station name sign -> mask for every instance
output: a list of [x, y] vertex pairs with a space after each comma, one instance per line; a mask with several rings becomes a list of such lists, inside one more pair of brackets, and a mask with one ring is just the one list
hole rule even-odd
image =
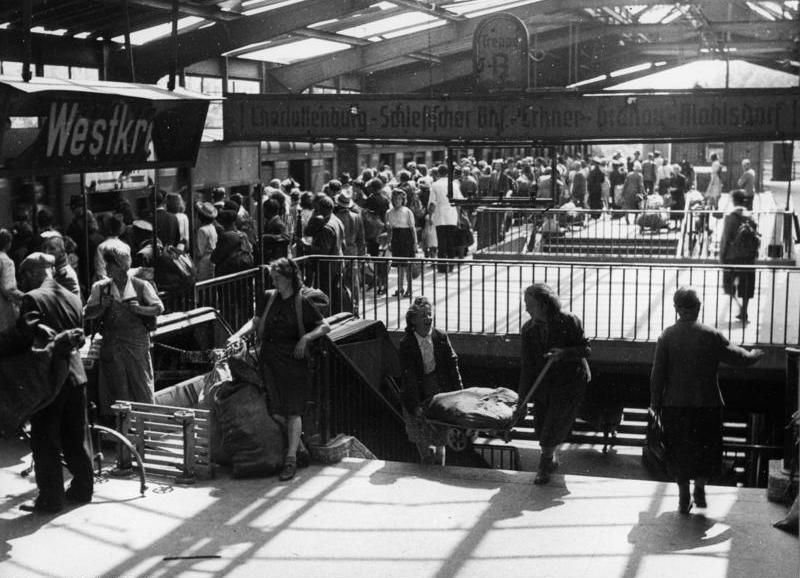
[[717, 92], [579, 94], [568, 92], [556, 94], [490, 98], [462, 96], [436, 99], [395, 96], [331, 95], [230, 95], [224, 103], [224, 135], [226, 140], [411, 139], [446, 141], [588, 141], [689, 139], [698, 140], [760, 140], [800, 138], [800, 92], [788, 90]]
[[113, 106], [109, 115], [97, 117], [82, 108], [79, 102], [51, 102], [47, 126], [45, 156], [49, 158], [114, 156], [122, 158], [130, 157], [131, 161], [145, 161], [149, 154], [154, 122], [151, 110], [134, 110], [130, 104], [124, 103]]
[[103, 95], [69, 94], [62, 93], [55, 95], [35, 95], [26, 105], [26, 117], [37, 119], [35, 125], [19, 129], [11, 127], [4, 131], [0, 153], [0, 170], [11, 171], [31, 168], [42, 171], [71, 172], [135, 169], [156, 166], [194, 166], [201, 140], [208, 104], [207, 100], [166, 100], [160, 101]]

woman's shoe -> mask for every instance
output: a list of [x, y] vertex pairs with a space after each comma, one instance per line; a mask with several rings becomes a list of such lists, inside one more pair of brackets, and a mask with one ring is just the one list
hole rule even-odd
[[534, 480], [534, 484], [539, 485], [543, 485], [549, 483], [550, 479], [550, 474], [546, 471], [540, 469], [537, 473]]
[[282, 469], [279, 475], [279, 481], [286, 481], [291, 480], [295, 476], [297, 468], [297, 458], [286, 458]]
[[688, 484], [684, 485], [679, 485], [679, 506], [678, 511], [682, 514], [688, 514], [692, 507], [692, 503], [690, 497]]
[[401, 289], [397, 289], [392, 295], [392, 296], [401, 297], [405, 294], [404, 293]]
[[297, 453], [297, 457], [296, 459], [298, 468], [307, 468], [310, 464], [310, 452], [306, 449], [299, 449]]
[[697, 488], [697, 486], [694, 490], [693, 495], [694, 504], [701, 508], [706, 508], [707, 504], [705, 492], [704, 488]]
[[553, 458], [540, 458], [536, 477], [533, 482], [537, 485], [547, 484], [550, 480], [550, 473], [554, 471]]

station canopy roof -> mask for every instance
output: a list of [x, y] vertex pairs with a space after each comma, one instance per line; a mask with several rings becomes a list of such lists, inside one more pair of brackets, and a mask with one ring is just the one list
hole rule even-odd
[[[601, 89], [695, 60], [733, 58], [798, 75], [798, 1], [695, 0], [691, 2], [596, 0], [391, 0], [178, 0], [17, 0], [0, 4], [0, 42], [6, 60], [22, 61], [26, 23], [23, 5], [31, 2], [32, 52], [51, 64], [98, 67], [107, 70], [109, 78], [153, 83], [167, 75], [173, 65], [189, 74], [211, 74], [225, 70], [229, 78], [256, 79], [265, 74], [268, 92], [297, 92], [324, 87], [341, 92], [390, 93], [464, 92], [472, 75], [472, 40], [475, 29], [484, 16], [503, 12], [519, 17], [528, 29], [532, 88], [586, 87], [591, 90]], [[174, 17], [179, 29], [177, 48], [169, 38]], [[124, 50], [125, 31], [129, 30], [134, 59]]]

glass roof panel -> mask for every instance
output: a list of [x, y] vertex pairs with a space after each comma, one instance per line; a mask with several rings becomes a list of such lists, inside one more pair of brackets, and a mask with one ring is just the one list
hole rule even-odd
[[[136, 46], [141, 45], [156, 39], [167, 36], [171, 33], [172, 27], [171, 23], [162, 24], [137, 31], [131, 33], [131, 44]], [[193, 16], [182, 18], [178, 20], [178, 30], [196, 25], [204, 21], [204, 19]], [[120, 35], [112, 38], [112, 42], [124, 43], [124, 35]]]
[[340, 30], [339, 34], [361, 38], [366, 38], [372, 36], [377, 36], [403, 29], [440, 20], [435, 16], [420, 12], [407, 12], [402, 14], [380, 19], [355, 27]]
[[638, 21], [643, 24], [647, 24], [660, 23], [672, 8], [672, 6], [664, 5], [655, 5], [639, 16]]
[[503, 10], [534, 3], [542, 0], [464, 0], [466, 1], [442, 5], [442, 7], [451, 12], [471, 18], [484, 15]]
[[446, 24], [447, 24], [444, 20], [436, 20], [408, 28], [404, 28], [396, 31], [383, 34], [383, 38], [390, 39], [417, 32], [420, 32], [429, 29], [437, 28]]
[[271, 62], [281, 64], [289, 64], [302, 60], [350, 49], [350, 45], [321, 39], [309, 38], [243, 54], [239, 55], [240, 58]]
[[246, 0], [242, 4], [242, 8], [247, 8], [248, 5], [253, 5], [256, 7], [242, 11], [242, 15], [249, 16], [273, 10], [303, 1], [304, 0], [286, 0], [264, 6], [257, 6], [261, 4], [261, 0], [250, 0], [249, 2]]

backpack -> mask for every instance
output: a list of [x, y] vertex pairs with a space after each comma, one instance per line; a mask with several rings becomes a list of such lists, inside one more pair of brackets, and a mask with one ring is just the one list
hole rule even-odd
[[728, 258], [734, 260], [742, 262], [751, 262], [755, 261], [758, 255], [761, 242], [756, 223], [751, 219], [745, 218], [738, 227], [729, 247], [728, 254]]
[[378, 215], [377, 215], [371, 210], [366, 209], [361, 213], [365, 231], [365, 239], [370, 240], [376, 240], [379, 235], [385, 231], [385, 225]]
[[224, 267], [226, 271], [230, 271], [235, 272], [249, 269], [254, 267], [253, 247], [247, 235], [239, 230], [240, 246], [230, 254]]

